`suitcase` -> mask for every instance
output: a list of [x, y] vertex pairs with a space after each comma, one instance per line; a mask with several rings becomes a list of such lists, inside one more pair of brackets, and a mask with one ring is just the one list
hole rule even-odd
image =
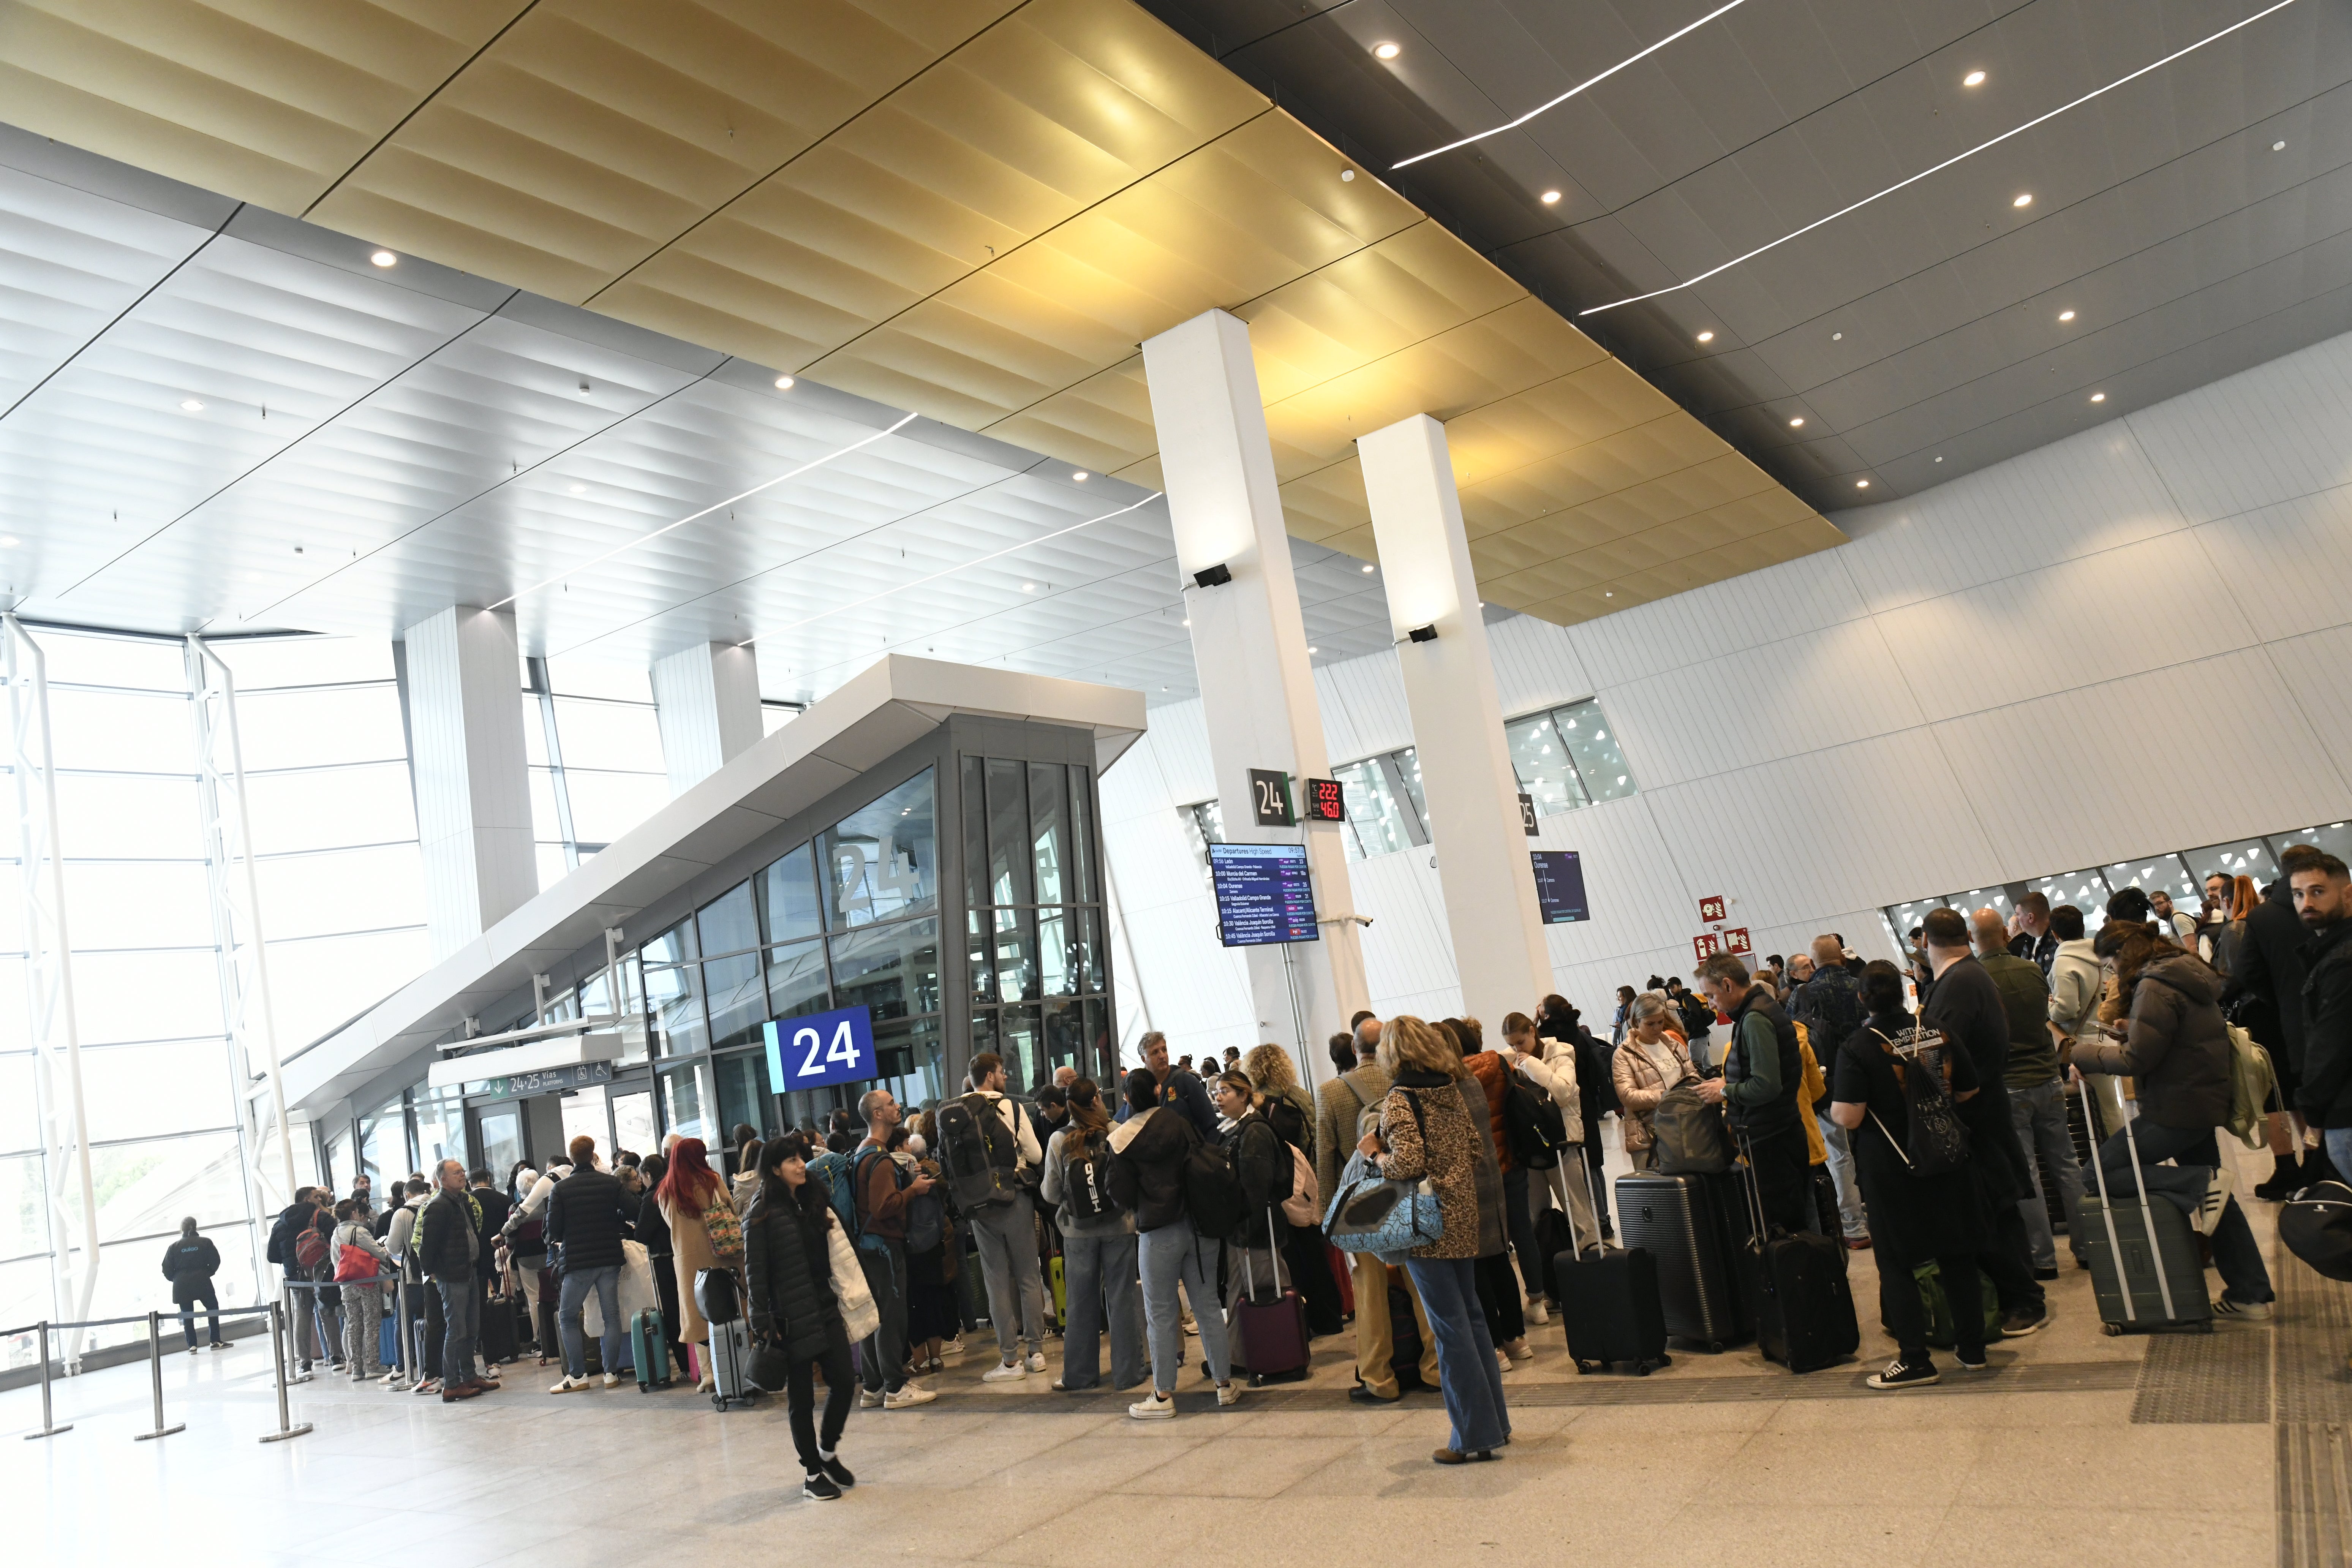
[[1768, 1224], [1750, 1154], [1742, 1173], [1749, 1234], [1738, 1248], [1740, 1279], [1762, 1354], [1801, 1373], [1832, 1365], [1856, 1353], [1861, 1338], [1846, 1273], [1843, 1243], [1810, 1232], [1790, 1233]]
[[1663, 1175], [1644, 1173], [1619, 1177], [1616, 1191], [1621, 1238], [1627, 1248], [1647, 1250], [1654, 1258], [1664, 1324], [1669, 1336], [1696, 1343], [1714, 1354], [1746, 1338], [1748, 1331], [1735, 1289], [1723, 1179], [1698, 1175]]
[[1671, 1364], [1665, 1350], [1667, 1331], [1660, 1297], [1655, 1257], [1645, 1248], [1620, 1249], [1597, 1240], [1589, 1249], [1577, 1247], [1563, 1187], [1559, 1209], [1549, 1212], [1566, 1224], [1571, 1245], [1552, 1256], [1548, 1273], [1555, 1285], [1568, 1347], [1580, 1374], [1617, 1363], [1632, 1363], [1636, 1375], [1646, 1376], [1654, 1368]]
[[[1240, 1363], [1249, 1370], [1250, 1387], [1302, 1381], [1309, 1375], [1308, 1335], [1304, 1300], [1295, 1289], [1281, 1289], [1279, 1262], [1268, 1282], [1272, 1299], [1259, 1300], [1253, 1262], [1254, 1247], [1239, 1247], [1244, 1268], [1243, 1294], [1233, 1309], [1232, 1318], [1240, 1343]], [[1267, 1216], [1270, 1245], [1275, 1239], [1273, 1212], [1269, 1206]]]
[[1423, 1345], [1411, 1294], [1402, 1285], [1391, 1283], [1388, 1289], [1392, 1349], [1391, 1367], [1402, 1392], [1425, 1386], [1420, 1373]]
[[2304, 1188], [2282, 1207], [2277, 1223], [2278, 1238], [2286, 1248], [2324, 1278], [2339, 1281], [2352, 1280], [2352, 1187], [2337, 1180], [2321, 1180]]
[[1046, 1259], [1046, 1281], [1049, 1291], [1055, 1331], [1066, 1333], [1068, 1320], [1065, 1256], [1056, 1253]]
[[633, 1364], [641, 1394], [671, 1386], [673, 1379], [663, 1320], [658, 1310], [642, 1309], [631, 1321], [629, 1332]]
[[518, 1355], [518, 1336], [513, 1304], [502, 1296], [487, 1299], [481, 1305], [478, 1352], [485, 1365], [493, 1366], [513, 1362]]
[[1564, 1302], [1565, 1281], [1559, 1277], [1553, 1264], [1560, 1256], [1580, 1250], [1564, 1197], [1557, 1207], [1546, 1208], [1533, 1217], [1540, 1289], [1548, 1300]]
[[751, 1359], [748, 1321], [739, 1316], [732, 1323], [710, 1325], [709, 1373], [714, 1383], [713, 1405], [722, 1413], [732, 1405], [753, 1405], [761, 1391], [750, 1380]]
[[378, 1354], [380, 1363], [388, 1369], [400, 1363], [399, 1349], [400, 1338], [399, 1325], [394, 1316], [388, 1314], [379, 1321]]
[[1811, 1167], [1814, 1205], [1822, 1235], [1840, 1242], [1843, 1252], [1843, 1225], [1842, 1211], [1839, 1207], [1834, 1180], [1825, 1163]]
[[2150, 1199], [2145, 1193], [2130, 1118], [2122, 1124], [2136, 1177], [2137, 1197], [2111, 1197], [2101, 1163], [2091, 1162], [2097, 1195], [2085, 1194], [2081, 1206], [2086, 1250], [2100, 1318], [2105, 1334], [2182, 1329], [2210, 1332], [2213, 1327], [2198, 1236], [2178, 1206], [2167, 1199]]
[[1356, 1310], [1352, 1259], [1326, 1241], [1324, 1246], [1328, 1269], [1336, 1283], [1344, 1318], [1352, 1318]]

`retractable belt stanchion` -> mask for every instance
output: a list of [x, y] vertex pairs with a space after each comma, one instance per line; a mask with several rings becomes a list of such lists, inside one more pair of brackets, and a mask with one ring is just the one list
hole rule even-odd
[[[299, 1337], [303, 1321], [298, 1314], [296, 1287], [289, 1279], [283, 1288], [284, 1306], [282, 1329], [287, 1341], [278, 1356], [281, 1382], [303, 1383], [310, 1380], [311, 1373], [299, 1370], [289, 1378], [284, 1372], [284, 1366], [289, 1358], [299, 1364], [302, 1360], [299, 1353]], [[314, 1340], [318, 1335], [317, 1313], [314, 1300], [310, 1308], [310, 1331]], [[278, 1318], [273, 1315], [273, 1333], [277, 1331]]]
[[271, 1303], [271, 1336], [275, 1371], [276, 1394], [279, 1427], [278, 1431], [262, 1435], [258, 1440], [264, 1443], [272, 1443], [311, 1432], [312, 1424], [291, 1425], [289, 1406], [286, 1343], [282, 1334], [291, 1327], [284, 1321], [285, 1312], [281, 1303]]
[[142, 1441], [161, 1438], [184, 1430], [184, 1424], [165, 1426], [160, 1341], [160, 1313], [152, 1310], [147, 1315], [147, 1323], [154, 1422], [154, 1430], [134, 1435], [134, 1440]]
[[53, 1417], [49, 1348], [51, 1324], [45, 1321], [37, 1325], [39, 1384], [42, 1422], [41, 1429], [23, 1435], [28, 1440], [52, 1436], [72, 1429], [71, 1424], [55, 1426]]

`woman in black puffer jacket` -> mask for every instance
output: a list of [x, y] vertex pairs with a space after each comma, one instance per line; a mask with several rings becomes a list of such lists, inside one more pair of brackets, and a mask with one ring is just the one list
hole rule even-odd
[[[856, 1479], [835, 1452], [848, 1416], [855, 1386], [845, 1329], [833, 1285], [827, 1237], [835, 1218], [821, 1188], [806, 1181], [807, 1143], [791, 1133], [766, 1144], [759, 1156], [759, 1192], [743, 1223], [749, 1316], [757, 1339], [782, 1351], [788, 1363], [787, 1392], [793, 1436], [804, 1470], [803, 1496], [814, 1500], [835, 1500]], [[821, 1436], [814, 1418], [812, 1368], [822, 1363], [827, 1391]]]

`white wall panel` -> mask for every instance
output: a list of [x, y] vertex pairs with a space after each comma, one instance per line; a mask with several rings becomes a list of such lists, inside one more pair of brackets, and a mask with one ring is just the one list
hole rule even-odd
[[2352, 337], [2337, 337], [2131, 415], [2127, 421], [2189, 519], [2199, 521], [2239, 513], [2352, 481]]
[[1331, 761], [1336, 764], [1412, 745], [1412, 729], [1394, 651], [1387, 650], [1323, 667], [1318, 671], [1318, 694], [1325, 698], [1322, 714]]
[[[2313, 818], [2314, 822], [2352, 816], [2352, 725], [2345, 722], [2348, 706], [2352, 706], [2352, 626], [2340, 626], [2272, 644], [2265, 650], [2296, 705], [2301, 724], [2296, 767], [2315, 769], [2322, 755], [2333, 766], [2335, 805]], [[2274, 759], [2262, 757], [2252, 762], [2255, 768], [2269, 767]], [[2200, 843], [2221, 842], [2216, 837], [2201, 839]]]
[[1940, 719], [1990, 709], [2250, 646], [2256, 635], [2227, 594], [2217, 591], [2206, 554], [2193, 531], [2185, 530], [1886, 611], [1875, 619], [1928, 718]]
[[1802, 632], [1860, 617], [1865, 611], [1834, 551], [1784, 563], [1569, 628], [1570, 640], [1593, 681], [1605, 688], [1672, 668], [1726, 658]]
[[1530, 849], [1575, 849], [1579, 854], [1591, 918], [1587, 921], [1549, 926], [1545, 933], [1555, 970], [1685, 942], [1696, 928], [1696, 900], [1658, 827], [1646, 795], [1637, 795], [1540, 819], [1541, 835], [1530, 842]]
[[2352, 619], [2352, 487], [2338, 487], [2205, 524], [2194, 531], [2210, 561], [2220, 586], [2242, 612], [2253, 617], [2264, 637], [2275, 638], [2341, 625]]
[[1495, 667], [1500, 707], [1506, 719], [1591, 696], [1595, 689], [1576, 652], [1568, 629], [1526, 616], [1516, 616], [1487, 626], [1490, 657]]

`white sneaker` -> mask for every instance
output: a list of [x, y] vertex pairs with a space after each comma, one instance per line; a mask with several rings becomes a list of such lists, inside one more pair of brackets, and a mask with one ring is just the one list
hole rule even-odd
[[1027, 1375], [1027, 1370], [1024, 1364], [1017, 1361], [1009, 1364], [1001, 1363], [984, 1373], [981, 1380], [985, 1383], [996, 1383], [1024, 1380]]
[[898, 1390], [886, 1394], [881, 1402], [885, 1409], [900, 1409], [924, 1405], [934, 1401], [938, 1396], [935, 1391], [923, 1388], [909, 1382]]
[[860, 1408], [881, 1408], [885, 1404], [886, 1395], [880, 1391], [865, 1390], [861, 1388], [858, 1397]]
[[1513, 1370], [1513, 1363], [1509, 1355], [1498, 1347], [1495, 1352], [1499, 1372], [1507, 1373]]
[[1033, 1351], [1026, 1360], [1026, 1369], [1032, 1373], [1044, 1373], [1047, 1369], [1047, 1363], [1041, 1352]]
[[1545, 1302], [1540, 1299], [1532, 1299], [1528, 1302], [1525, 1311], [1526, 1321], [1541, 1326], [1549, 1323], [1549, 1318]]
[[551, 1394], [559, 1394], [589, 1390], [592, 1384], [585, 1376], [574, 1377], [568, 1374], [550, 1389]]
[[1217, 1405], [1222, 1407], [1236, 1406], [1241, 1397], [1244, 1384], [1237, 1381], [1233, 1381], [1218, 1386], [1216, 1393]]
[[2192, 1227], [2201, 1234], [2211, 1235], [2230, 1197], [2233, 1183], [2231, 1172], [2225, 1166], [2213, 1166], [2206, 1192], [2191, 1219]]
[[1141, 1420], [1172, 1418], [1176, 1414], [1176, 1407], [1172, 1396], [1160, 1395], [1155, 1391], [1151, 1395], [1129, 1406], [1128, 1413], [1131, 1418]]
[[965, 1353], [966, 1349], [961, 1335], [941, 1344], [940, 1354], [943, 1358], [950, 1356], [960, 1356]]
[[607, 1372], [603, 1377], [603, 1385], [606, 1388], [614, 1388], [619, 1386], [623, 1380], [618, 1374]]

